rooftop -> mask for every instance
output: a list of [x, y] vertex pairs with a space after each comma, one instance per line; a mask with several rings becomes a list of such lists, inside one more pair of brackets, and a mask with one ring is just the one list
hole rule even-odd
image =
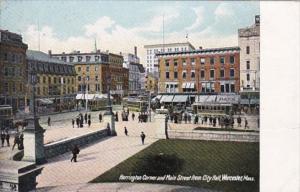
[[32, 60], [36, 60], [44, 62], [55, 63], [62, 64], [66, 64], [70, 65], [70, 64], [58, 59], [51, 57], [47, 54], [43, 52], [39, 51], [31, 50], [27, 50], [26, 53], [27, 59]]
[[200, 49], [189, 51], [178, 51], [174, 52], [158, 53], [155, 55], [159, 56], [173, 55], [188, 54], [197, 54], [214, 53], [220, 53], [230, 51], [238, 51], [241, 49], [238, 47], [224, 47], [222, 48], [212, 48], [204, 49]]
[[193, 49], [195, 49], [195, 47], [189, 42], [182, 42], [184, 43], [176, 42], [178, 43], [173, 43], [159, 44], [145, 45], [144, 48], [152, 48], [161, 47], [176, 46], [184, 46], [188, 45], [189, 46]]

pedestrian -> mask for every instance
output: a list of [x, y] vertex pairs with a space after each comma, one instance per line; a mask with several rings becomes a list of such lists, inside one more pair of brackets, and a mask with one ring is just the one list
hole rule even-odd
[[115, 121], [118, 121], [118, 112], [116, 112], [115, 117]]
[[51, 126], [51, 119], [49, 115], [48, 120], [48, 126]]
[[248, 122], [246, 118], [245, 119], [245, 129], [250, 127], [248, 127]]
[[1, 139], [2, 147], [4, 147], [5, 138], [5, 134], [2, 130], [1, 135]]
[[76, 121], [77, 128], [79, 128], [80, 122], [79, 116], [78, 118], [77, 116]]
[[237, 119], [238, 127], [241, 127], [241, 117], [239, 115]]
[[88, 115], [88, 119], [91, 119], [91, 114], [89, 113]]
[[124, 130], [124, 132], [127, 137], [128, 135], [128, 131], [125, 125]]
[[13, 150], [16, 145], [19, 146], [20, 138], [19, 140], [19, 135], [20, 134], [16, 133], [14, 139], [14, 143], [12, 149]]
[[87, 121], [88, 116], [86, 112], [85, 114], [84, 118], [85, 122], [86, 125]]
[[88, 126], [89, 128], [91, 124], [91, 120], [89, 119], [88, 119]]
[[257, 122], [257, 128], [261, 127], [260, 126], [260, 119], [258, 117]]
[[143, 131], [142, 133], [141, 131], [141, 137], [142, 143], [144, 146], [144, 141], [146, 136]]
[[72, 119], [72, 126], [74, 129], [74, 125], [75, 123], [74, 119]]
[[80, 151], [77, 145], [76, 144], [72, 150], [72, 153], [73, 155], [71, 159], [71, 163], [74, 159], [74, 162], [77, 162], [77, 155], [78, 155]]
[[7, 146], [11, 146], [10, 145], [9, 141], [10, 137], [8, 130], [6, 133], [6, 137], [4, 138], [6, 138]]
[[99, 117], [99, 121], [102, 122], [102, 114], [100, 112]]
[[136, 114], [132, 113], [132, 119], [134, 122], [135, 115]]

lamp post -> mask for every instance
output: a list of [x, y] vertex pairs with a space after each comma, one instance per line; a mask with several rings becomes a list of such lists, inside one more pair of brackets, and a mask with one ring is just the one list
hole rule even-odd
[[148, 93], [149, 99], [148, 107], [150, 108], [148, 108], [149, 114], [149, 122], [151, 122], [151, 92], [149, 89], [149, 95]]
[[24, 131], [24, 158], [21, 160], [26, 161], [33, 162], [37, 164], [41, 164], [46, 162], [44, 148], [44, 134], [45, 130], [41, 127], [39, 123], [39, 119], [36, 112], [35, 93], [35, 87], [37, 80], [35, 69], [30, 72], [30, 78], [32, 87], [31, 102], [31, 112], [30, 116], [25, 120], [29, 123], [28, 124]]

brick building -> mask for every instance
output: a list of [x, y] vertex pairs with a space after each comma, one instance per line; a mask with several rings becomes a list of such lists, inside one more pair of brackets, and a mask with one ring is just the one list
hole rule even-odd
[[7, 104], [12, 106], [14, 111], [18, 109], [24, 109], [25, 104], [26, 100], [26, 84], [27, 80], [26, 71], [26, 51], [28, 46], [22, 42], [22, 36], [5, 30], [0, 30], [0, 51], [1, 49], [0, 56], [0, 104]]
[[215, 93], [235, 93], [239, 92], [240, 86], [240, 64], [239, 60], [240, 55], [240, 51], [239, 47], [223, 47], [225, 48], [202, 49], [187, 51], [181, 51], [165, 53], [158, 53], [157, 55], [159, 59], [159, 76], [158, 89], [159, 93], [202, 93], [206, 94]]
[[107, 52], [109, 51], [103, 52], [97, 50], [96, 52], [86, 53], [81, 53], [77, 51], [71, 53], [53, 54], [49, 50], [51, 56], [70, 63], [75, 66], [75, 68], [77, 75], [76, 79], [77, 93], [83, 93], [87, 88], [88, 94], [107, 93], [107, 86], [109, 82], [111, 86], [110, 88], [111, 94], [115, 100], [121, 100], [122, 96], [127, 95], [128, 93], [128, 78], [129, 74], [128, 69], [123, 68], [123, 57], [120, 55]]
[[[57, 111], [71, 109], [75, 108], [76, 86], [75, 82], [76, 74], [74, 66], [70, 64], [60, 60], [51, 57], [47, 54], [40, 51], [27, 50], [27, 54], [28, 70], [27, 74], [30, 75], [30, 71], [34, 70], [37, 74], [36, 95], [38, 99], [38, 104], [39, 110], [43, 110], [43, 106], [47, 106], [47, 110]], [[30, 79], [30, 77], [27, 78]]]

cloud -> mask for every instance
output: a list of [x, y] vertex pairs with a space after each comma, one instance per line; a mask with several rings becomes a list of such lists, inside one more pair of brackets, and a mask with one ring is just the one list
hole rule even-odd
[[215, 10], [214, 13], [216, 17], [216, 19], [221, 19], [225, 17], [230, 17], [234, 15], [234, 10], [230, 4], [225, 2], [224, 4], [224, 2], [220, 4], [219, 5]]
[[185, 29], [188, 31], [192, 31], [199, 28], [203, 22], [204, 18], [204, 7], [200, 6], [200, 7], [193, 8], [193, 12], [194, 11], [196, 15], [196, 19], [194, 23], [190, 26]]

